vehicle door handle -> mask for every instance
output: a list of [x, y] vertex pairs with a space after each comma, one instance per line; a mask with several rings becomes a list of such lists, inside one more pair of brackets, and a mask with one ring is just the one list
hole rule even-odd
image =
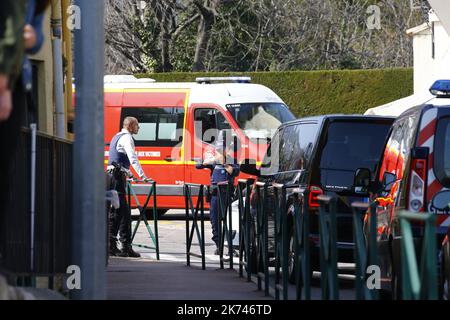
[[175, 159], [170, 157], [167, 157], [163, 159], [167, 162], [171, 162], [175, 161]]

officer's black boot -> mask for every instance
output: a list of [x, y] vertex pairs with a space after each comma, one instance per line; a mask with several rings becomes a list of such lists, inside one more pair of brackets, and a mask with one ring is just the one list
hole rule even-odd
[[118, 256], [121, 252], [117, 246], [117, 240], [115, 239], [110, 239], [109, 244], [109, 255], [112, 256]]
[[141, 257], [141, 255], [133, 250], [131, 244], [123, 243], [122, 242], [122, 247], [119, 254], [117, 255], [120, 257], [126, 257], [137, 258]]

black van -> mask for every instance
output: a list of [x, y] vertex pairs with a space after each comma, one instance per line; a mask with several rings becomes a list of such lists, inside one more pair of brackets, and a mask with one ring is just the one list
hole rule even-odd
[[[300, 119], [283, 124], [274, 135], [260, 169], [256, 171], [249, 165], [247, 169], [247, 173], [258, 173], [257, 181], [290, 185], [299, 185], [300, 190], [309, 190], [308, 200], [311, 213], [311, 232], [310, 239], [312, 248], [311, 253], [312, 269], [318, 270], [319, 262], [319, 240], [317, 211], [319, 207], [317, 196], [322, 194], [338, 196], [337, 209], [339, 213], [337, 217], [338, 228], [337, 232], [339, 253], [338, 258], [340, 262], [353, 262], [353, 235], [352, 226], [351, 203], [355, 201], [368, 201], [368, 195], [362, 195], [355, 192], [353, 185], [355, 171], [359, 168], [371, 168], [372, 172], [376, 172], [376, 167], [381, 156], [388, 132], [394, 120], [393, 117], [364, 116], [356, 115], [327, 115]], [[273, 256], [274, 245], [273, 210], [269, 211], [269, 239], [269, 250]], [[288, 230], [292, 230], [293, 223], [290, 217]], [[292, 259], [289, 259], [290, 263], [289, 270], [293, 270]], [[269, 200], [269, 205], [273, 207], [273, 202]], [[293, 202], [288, 199], [288, 206]], [[242, 167], [242, 171], [246, 171], [246, 167]]]

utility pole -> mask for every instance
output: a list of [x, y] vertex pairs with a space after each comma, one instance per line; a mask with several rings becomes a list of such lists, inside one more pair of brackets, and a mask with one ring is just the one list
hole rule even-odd
[[103, 98], [104, 57], [104, 30], [103, 26], [104, 10], [104, 0], [75, 0], [73, 4], [79, 7], [81, 23], [79, 29], [75, 28], [75, 80], [76, 90], [74, 158], [74, 195], [73, 199], [72, 240], [73, 264], [80, 267], [81, 275], [81, 290], [71, 290], [71, 299], [106, 299], [106, 232], [107, 228], [105, 198], [104, 154], [103, 145], [104, 133]]

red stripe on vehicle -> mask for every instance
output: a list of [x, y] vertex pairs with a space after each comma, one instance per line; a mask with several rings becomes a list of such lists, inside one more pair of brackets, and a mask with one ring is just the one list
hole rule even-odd
[[428, 162], [428, 167], [429, 171], [431, 169], [433, 169], [434, 159], [434, 153], [430, 153], [429, 155]]
[[445, 223], [444, 222], [450, 217], [447, 215], [438, 215], [436, 219], [436, 225], [438, 226], [442, 226], [440, 225]]
[[427, 140], [428, 141], [434, 134], [437, 120], [435, 119], [432, 121], [422, 130], [421, 131], [419, 135], [418, 144], [419, 146], [423, 146]]
[[438, 180], [434, 180], [432, 184], [430, 185], [429, 186], [427, 190], [428, 196], [427, 194], [428, 201], [431, 201], [435, 194], [442, 190], [443, 188], [444, 187], [440, 184]]

